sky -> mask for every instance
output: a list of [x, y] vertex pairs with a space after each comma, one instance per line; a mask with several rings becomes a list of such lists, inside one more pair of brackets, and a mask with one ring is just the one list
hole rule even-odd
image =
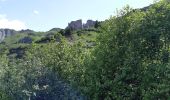
[[153, 3], [153, 0], [0, 0], [0, 28], [8, 28], [17, 30], [26, 29], [31, 29], [37, 31], [47, 31], [53, 28], [65, 28], [68, 24], [70, 22], [75, 20], [82, 19], [84, 23], [85, 22], [89, 19], [102, 21], [116, 14], [116, 9], [120, 9], [127, 5], [127, 4], [131, 6], [129, 7], [136, 8], [141, 8], [149, 5]]

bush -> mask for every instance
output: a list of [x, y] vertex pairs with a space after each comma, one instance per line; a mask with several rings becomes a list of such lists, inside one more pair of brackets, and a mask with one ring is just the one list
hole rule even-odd
[[103, 33], [98, 37], [98, 45], [92, 53], [91, 58], [85, 66], [87, 67], [86, 72], [84, 84], [83, 90], [88, 95], [90, 99], [104, 100], [123, 99], [133, 100], [150, 99], [169, 99], [170, 95], [170, 81], [169, 77], [170, 73], [169, 60], [169, 44], [170, 46], [169, 39], [169, 31], [170, 23], [168, 19], [170, 18], [169, 14], [169, 10], [170, 4], [166, 2], [160, 2], [151, 7], [145, 12], [138, 10], [132, 10], [127, 7], [126, 6], [125, 10], [120, 11], [120, 15], [114, 17], [107, 21], [102, 25], [102, 29]]

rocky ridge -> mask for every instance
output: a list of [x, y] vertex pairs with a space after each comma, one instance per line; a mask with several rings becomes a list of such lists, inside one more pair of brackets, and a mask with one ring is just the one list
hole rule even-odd
[[88, 19], [86, 23], [83, 23], [81, 19], [79, 20], [73, 21], [69, 23], [68, 22], [68, 27], [66, 28], [73, 30], [83, 29], [87, 29], [95, 26], [95, 25], [97, 21], [89, 20]]

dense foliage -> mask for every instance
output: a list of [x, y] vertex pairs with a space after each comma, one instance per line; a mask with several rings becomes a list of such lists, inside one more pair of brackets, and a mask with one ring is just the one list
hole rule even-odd
[[136, 99], [150, 99], [158, 99], [165, 100], [169, 99], [170, 95], [170, 77], [169, 56], [170, 50], [169, 52], [170, 21], [169, 23], [170, 15], [169, 16], [170, 8], [170, 4], [165, 2], [160, 2], [149, 9], [145, 12], [138, 10], [131, 10], [127, 7], [122, 11], [121, 11], [119, 16], [115, 18], [114, 17], [107, 21], [106, 22], [103, 28], [103, 34], [99, 35], [98, 44], [99, 44], [95, 49], [92, 54], [92, 60], [91, 60], [87, 70], [88, 74], [87, 79], [88, 84], [86, 84], [89, 90], [87, 92], [90, 98], [94, 98], [103, 100], [104, 99]]
[[[44, 43], [33, 43], [25, 46], [23, 57], [19, 58], [15, 56], [9, 56], [10, 54], [8, 48], [3, 48], [0, 59], [0, 100], [21, 100], [25, 99], [38, 100], [82, 100], [86, 99], [93, 100], [155, 100], [166, 100], [170, 99], [170, 22], [170, 5], [168, 1], [164, 0], [153, 5], [146, 9], [140, 9], [133, 10], [128, 6], [119, 12], [117, 16], [112, 17], [99, 25], [95, 27], [99, 29], [85, 30], [81, 30], [75, 31], [66, 38], [57, 34], [50, 36], [50, 42]], [[95, 38], [97, 33], [98, 33], [97, 39]], [[59, 42], [55, 40], [59, 38]], [[67, 38], [75, 38], [70, 40]]]

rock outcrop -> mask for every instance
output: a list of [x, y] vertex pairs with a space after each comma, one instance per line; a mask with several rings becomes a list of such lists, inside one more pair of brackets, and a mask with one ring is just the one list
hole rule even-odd
[[0, 29], [0, 33], [1, 32], [5, 34], [5, 38], [6, 37], [13, 35], [17, 33], [15, 30], [9, 29]]
[[83, 28], [87, 29], [88, 28], [94, 27], [96, 23], [96, 21], [91, 20], [87, 20], [87, 21], [84, 25], [83, 23]]
[[0, 31], [0, 44], [4, 39], [6, 35], [5, 34], [5, 33]]
[[82, 24], [82, 20], [78, 20], [76, 21], [72, 21], [72, 22], [68, 24], [68, 28], [72, 30], [82, 29], [83, 28]]
[[86, 23], [82, 23], [82, 22], [81, 18], [80, 20], [73, 21], [70, 23], [68, 23], [68, 27], [66, 28], [73, 30], [86, 29], [90, 28], [95, 26], [96, 22], [96, 21], [91, 20], [87, 20], [87, 22]]
[[15, 30], [9, 29], [0, 29], [0, 44], [4, 39], [6, 37], [11, 36], [17, 33]]

